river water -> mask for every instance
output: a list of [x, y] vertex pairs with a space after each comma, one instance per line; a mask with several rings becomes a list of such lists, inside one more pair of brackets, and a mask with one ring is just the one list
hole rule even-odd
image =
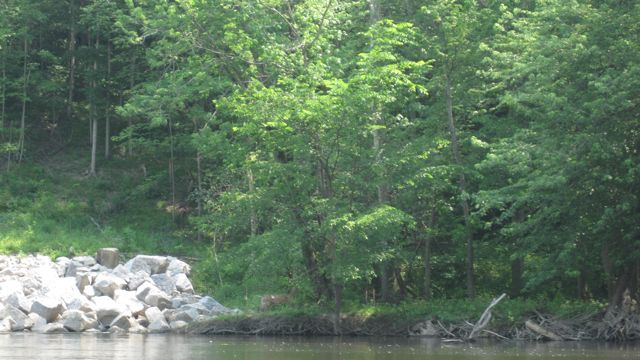
[[447, 344], [435, 339], [407, 338], [340, 338], [324, 337], [318, 338], [274, 337], [219, 337], [167, 335], [60, 334], [8, 333], [0, 335], [0, 359], [81, 359], [85, 360], [98, 359], [135, 360], [148, 359], [160, 360], [167, 359], [198, 359], [281, 360], [340, 359], [369, 360], [387, 359], [396, 360], [451, 360], [474, 359], [535, 359], [540, 360], [555, 359], [640, 359], [640, 344], [571, 343], [482, 342], [473, 344]]

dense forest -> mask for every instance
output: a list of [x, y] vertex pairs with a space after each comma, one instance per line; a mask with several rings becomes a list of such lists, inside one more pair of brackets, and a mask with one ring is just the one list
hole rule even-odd
[[[640, 2], [627, 0], [0, 0], [0, 242], [4, 251], [60, 251], [68, 246], [59, 227], [78, 228], [77, 238], [96, 238], [97, 244], [189, 255], [196, 259], [200, 285], [228, 299], [268, 293], [291, 293], [301, 300], [332, 306], [495, 295], [504, 291], [514, 296], [620, 303], [625, 293], [638, 298], [640, 280]], [[136, 228], [151, 218], [161, 235], [136, 245]], [[44, 233], [35, 246], [34, 232]]]

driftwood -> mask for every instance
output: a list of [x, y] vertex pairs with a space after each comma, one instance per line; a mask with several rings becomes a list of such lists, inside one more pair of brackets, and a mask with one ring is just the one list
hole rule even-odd
[[492, 317], [491, 313], [491, 309], [501, 301], [507, 295], [504, 293], [498, 297], [492, 300], [492, 301], [482, 314], [480, 318], [473, 327], [472, 332], [468, 335], [467, 340], [471, 340], [480, 332], [487, 326]]
[[537, 324], [533, 321], [528, 319], [525, 323], [526, 328], [538, 334], [551, 340], [557, 341], [561, 341], [564, 339], [563, 338]]

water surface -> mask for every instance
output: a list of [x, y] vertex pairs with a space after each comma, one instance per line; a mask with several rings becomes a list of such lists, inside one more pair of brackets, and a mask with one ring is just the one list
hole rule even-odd
[[435, 339], [407, 338], [339, 338], [325, 337], [313, 338], [291, 337], [219, 337], [168, 335], [59, 334], [8, 333], [0, 335], [0, 359], [83, 359], [87, 360], [100, 359], [134, 360], [149, 359], [159, 360], [170, 359], [205, 359], [288, 360], [337, 359], [372, 360], [382, 359], [399, 360], [426, 360], [499, 359], [503, 360], [520, 359], [536, 359], [541, 360], [554, 359], [640, 359], [640, 344], [572, 343], [483, 342], [472, 344], [447, 344]]

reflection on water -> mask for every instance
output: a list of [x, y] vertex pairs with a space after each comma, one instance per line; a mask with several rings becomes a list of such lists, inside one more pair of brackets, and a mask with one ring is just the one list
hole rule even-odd
[[436, 360], [490, 359], [614, 359], [640, 359], [640, 344], [579, 343], [575, 342], [551, 343], [536, 343], [514, 342], [509, 343], [483, 342], [472, 344], [445, 344], [436, 339], [407, 338], [333, 338], [329, 337], [315, 338], [267, 337], [216, 337], [165, 335], [58, 334], [50, 335], [24, 333], [0, 334], [0, 359], [137, 359], [195, 359], [283, 360], [334, 359], [375, 360], [380, 359], [403, 360], [423, 359]]

